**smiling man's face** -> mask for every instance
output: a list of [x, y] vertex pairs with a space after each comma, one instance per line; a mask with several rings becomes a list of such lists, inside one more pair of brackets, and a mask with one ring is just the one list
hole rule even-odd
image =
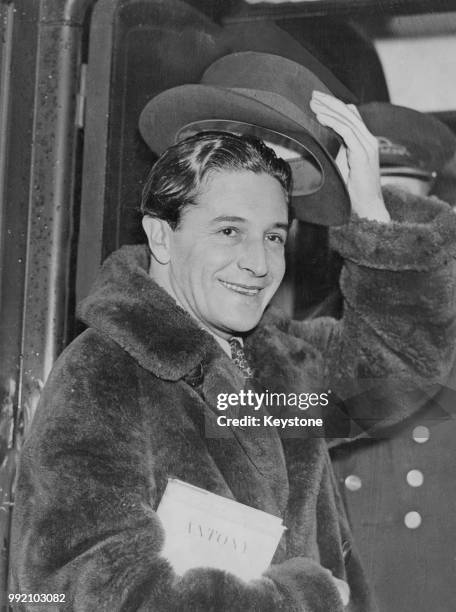
[[218, 171], [208, 176], [194, 206], [188, 206], [184, 211], [178, 228], [171, 233], [169, 251], [168, 280], [174, 294], [181, 306], [196, 318], [203, 327], [223, 338], [248, 332], [258, 324], [266, 307], [277, 289], [284, 275], [285, 265], [284, 245], [287, 237], [288, 211], [285, 192], [279, 182], [269, 174], [258, 174], [248, 171]]

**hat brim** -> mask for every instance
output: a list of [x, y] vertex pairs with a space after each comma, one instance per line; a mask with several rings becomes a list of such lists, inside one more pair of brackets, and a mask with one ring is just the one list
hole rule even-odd
[[151, 100], [142, 111], [139, 122], [139, 128], [142, 136], [151, 149], [159, 154], [175, 143], [181, 130], [189, 124], [210, 119], [228, 120], [250, 124], [287, 135], [296, 140], [317, 160], [322, 172], [321, 187], [313, 193], [306, 195], [292, 195], [292, 204], [296, 217], [303, 221], [328, 226], [345, 224], [350, 216], [350, 199], [343, 179], [329, 152], [306, 129], [303, 125], [272, 107], [251, 96], [230, 89], [206, 85], [189, 84], [176, 87], [163, 92]]

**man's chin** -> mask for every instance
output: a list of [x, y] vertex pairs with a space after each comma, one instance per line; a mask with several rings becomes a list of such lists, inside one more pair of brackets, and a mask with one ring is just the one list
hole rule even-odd
[[258, 301], [255, 305], [251, 299], [246, 304], [241, 301], [226, 300], [218, 302], [218, 308], [213, 308], [212, 313], [217, 316], [212, 320], [217, 320], [217, 328], [224, 331], [225, 334], [232, 335], [242, 335], [247, 334], [257, 327], [262, 318], [266, 306]]
[[259, 323], [261, 319], [262, 314], [256, 317], [248, 317], [232, 319], [227, 320], [223, 322], [223, 327], [225, 330], [229, 330], [229, 334], [234, 336], [247, 334], [253, 330]]

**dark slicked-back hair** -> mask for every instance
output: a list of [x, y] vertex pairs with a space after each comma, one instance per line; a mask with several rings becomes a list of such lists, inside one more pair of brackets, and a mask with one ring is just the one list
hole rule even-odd
[[143, 214], [166, 220], [173, 230], [178, 227], [182, 212], [187, 206], [194, 205], [204, 179], [208, 178], [209, 174], [221, 171], [250, 171], [257, 174], [266, 173], [279, 181], [289, 201], [291, 186], [291, 171], [289, 165], [261, 141], [254, 138], [239, 136], [224, 132], [201, 132], [170, 147], [162, 154], [152, 168], [142, 192], [141, 210]]

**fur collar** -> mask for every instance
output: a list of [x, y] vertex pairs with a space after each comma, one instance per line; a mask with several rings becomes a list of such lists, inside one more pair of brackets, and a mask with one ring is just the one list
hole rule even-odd
[[[198, 326], [192, 317], [176, 304], [175, 300], [153, 281], [148, 274], [150, 255], [146, 245], [130, 246], [123, 247], [111, 255], [104, 263], [91, 293], [78, 307], [78, 315], [83, 322], [114, 341], [138, 361], [140, 365], [160, 378], [168, 380], [178, 380], [195, 372], [202, 363], [210, 363], [222, 350], [213, 337]], [[252, 345], [253, 337], [262, 335], [260, 329], [271, 324], [286, 327], [286, 320], [271, 309], [264, 317], [261, 324], [247, 344]]]

